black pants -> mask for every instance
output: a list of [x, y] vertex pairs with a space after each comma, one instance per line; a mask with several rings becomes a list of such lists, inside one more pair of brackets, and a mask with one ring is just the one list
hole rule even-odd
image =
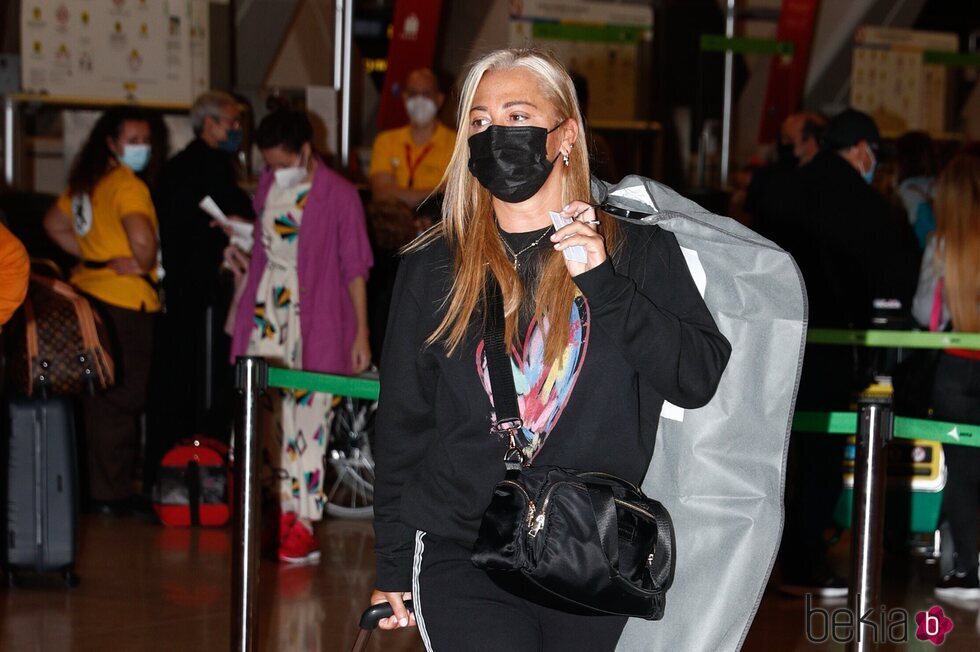
[[419, 630], [427, 650], [438, 652], [560, 652], [580, 650], [592, 652], [613, 652], [627, 621], [626, 617], [573, 615], [534, 604], [513, 595], [498, 587], [483, 570], [477, 568], [471, 563], [469, 546], [419, 532], [416, 537], [415, 562], [413, 577], [413, 597]]
[[83, 412], [87, 446], [89, 497], [97, 501], [110, 501], [128, 499], [133, 493], [133, 480], [140, 439], [139, 421], [146, 402], [155, 314], [116, 307], [89, 298], [105, 320], [110, 334], [115, 371], [115, 384], [107, 390], [83, 398]]
[[[168, 311], [157, 323], [154, 338], [149, 397], [147, 407], [147, 436], [143, 475], [145, 492], [149, 492], [154, 485], [159, 464], [166, 452], [181, 439], [202, 435], [223, 441], [228, 440], [233, 417], [234, 391], [234, 371], [228, 362], [231, 340], [222, 330], [227, 308], [220, 305], [209, 307], [204, 304], [190, 305], [170, 299], [168, 294]], [[210, 406], [205, 398], [210, 391]], [[210, 373], [210, 388], [207, 382]]]
[[[966, 446], [950, 445], [944, 447], [948, 476], [943, 495], [943, 510], [949, 522], [953, 541], [956, 570], [976, 573], [978, 565], [977, 535], [978, 486], [980, 488], [980, 449]], [[933, 392], [933, 416], [937, 420], [968, 424], [980, 424], [980, 361], [946, 354], [942, 354], [938, 362]]]
[[[782, 559], [784, 580], [795, 583], [826, 567], [825, 529], [832, 525], [834, 511], [842, 489], [843, 438], [836, 435], [793, 431], [790, 441], [785, 497], [785, 525], [780, 553]], [[846, 410], [857, 381], [855, 352], [850, 348], [829, 346], [809, 345], [806, 350], [796, 409], [800, 411], [819, 411]]]
[[781, 549], [784, 579], [791, 582], [807, 577], [810, 568], [816, 571], [826, 567], [827, 548], [824, 531], [833, 524], [833, 516], [842, 488], [843, 441], [840, 437], [817, 433], [793, 432], [790, 441], [785, 503], [785, 526]]

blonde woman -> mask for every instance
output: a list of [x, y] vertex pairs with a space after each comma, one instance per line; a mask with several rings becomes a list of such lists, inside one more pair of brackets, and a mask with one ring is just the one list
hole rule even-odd
[[[959, 152], [943, 170], [937, 182], [935, 202], [936, 230], [924, 253], [918, 289], [913, 307], [916, 319], [933, 330], [945, 330], [949, 325], [957, 332], [980, 332], [980, 145], [975, 144]], [[978, 579], [977, 516], [980, 475], [980, 450], [965, 446], [945, 446], [944, 451], [948, 475], [943, 497], [943, 510], [950, 525], [955, 567], [936, 586], [937, 596], [980, 600], [980, 583]], [[932, 396], [933, 418], [958, 423], [980, 424], [980, 351], [948, 349], [942, 353], [937, 364]]]
[[[590, 205], [589, 169], [580, 109], [568, 74], [552, 56], [533, 50], [500, 50], [474, 62], [462, 86], [457, 142], [447, 173], [443, 221], [410, 245], [398, 271], [381, 368], [381, 394], [378, 414], [375, 499], [377, 582], [371, 603], [390, 602], [395, 614], [380, 624], [386, 629], [416, 625], [429, 650], [613, 650], [627, 619], [614, 616], [585, 617], [543, 607], [501, 589], [469, 561], [470, 550], [495, 483], [503, 478], [505, 442], [489, 432], [492, 410], [482, 338], [483, 285], [489, 272], [502, 288], [515, 382], [522, 413], [524, 452], [537, 463], [610, 472], [639, 484], [652, 457], [660, 409], [665, 400], [688, 408], [703, 405], [712, 397], [731, 352], [696, 289], [674, 236], [658, 228], [620, 223]], [[586, 263], [567, 261], [561, 251], [573, 246], [584, 248]], [[576, 219], [555, 233], [548, 211]], [[414, 599], [414, 615], [403, 607], [407, 598]]]

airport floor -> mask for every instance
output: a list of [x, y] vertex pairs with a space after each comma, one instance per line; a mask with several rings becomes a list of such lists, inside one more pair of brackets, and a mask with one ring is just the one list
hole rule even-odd
[[[0, 588], [0, 650], [7, 652], [69, 651], [198, 652], [229, 649], [231, 529], [169, 529], [139, 519], [115, 519], [92, 515], [82, 517], [78, 568], [80, 586], [66, 590], [57, 578], [24, 578], [16, 588]], [[259, 650], [280, 652], [348, 651], [354, 642], [356, 617], [366, 605], [373, 577], [373, 537], [370, 521], [327, 520], [318, 529], [323, 554], [319, 565], [284, 568], [271, 561], [261, 562], [258, 618]], [[938, 568], [913, 557], [895, 555], [887, 557], [883, 573], [884, 602], [890, 607], [902, 607], [914, 613], [938, 603], [955, 625], [941, 649], [955, 651], [980, 649], [980, 615], [975, 606], [939, 603], [932, 594]], [[773, 581], [767, 591], [743, 649], [750, 652], [777, 651], [844, 650], [842, 645], [809, 643], [806, 638], [804, 601], [780, 596]], [[423, 649], [415, 631], [376, 632], [368, 649], [377, 652], [417, 652]], [[932, 643], [916, 641], [912, 630], [908, 645], [884, 645], [881, 650], [933, 650]], [[846, 535], [833, 549], [832, 563], [846, 567], [848, 541]], [[816, 603], [830, 610], [844, 603]]]

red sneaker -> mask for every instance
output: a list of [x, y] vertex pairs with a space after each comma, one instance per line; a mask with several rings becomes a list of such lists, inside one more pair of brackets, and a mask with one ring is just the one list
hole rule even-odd
[[319, 544], [313, 532], [306, 527], [302, 522], [296, 520], [279, 547], [278, 556], [280, 562], [290, 564], [317, 563], [320, 558]]

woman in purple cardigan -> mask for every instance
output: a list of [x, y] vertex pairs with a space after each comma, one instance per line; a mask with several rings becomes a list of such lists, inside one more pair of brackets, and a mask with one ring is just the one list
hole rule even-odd
[[[272, 365], [318, 372], [349, 375], [363, 372], [370, 364], [366, 300], [366, 278], [373, 262], [361, 202], [354, 186], [326, 167], [313, 151], [311, 123], [303, 112], [278, 109], [260, 122], [255, 138], [266, 164], [255, 198], [254, 248], [243, 293], [237, 309], [233, 337], [232, 356], [251, 355], [266, 357]], [[312, 524], [321, 519], [325, 503], [323, 458], [329, 432], [331, 395], [285, 390], [273, 398], [264, 430], [268, 434], [265, 459], [281, 508], [278, 558], [285, 563], [313, 562], [320, 556]]]

